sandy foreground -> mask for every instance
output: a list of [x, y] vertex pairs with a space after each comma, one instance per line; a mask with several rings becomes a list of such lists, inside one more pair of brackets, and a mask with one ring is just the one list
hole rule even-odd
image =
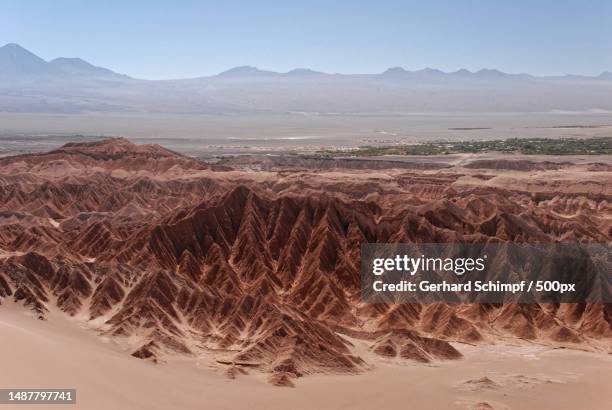
[[[517, 346], [503, 345], [483, 346], [455, 345], [465, 356], [463, 360], [427, 365], [379, 361], [375, 369], [358, 376], [309, 376], [298, 380], [295, 388], [275, 387], [265, 382], [265, 376], [254, 374], [230, 380], [208, 360], [186, 359], [173, 359], [158, 365], [130, 357], [116, 343], [99, 336], [73, 319], [51, 311], [46, 321], [40, 321], [23, 308], [5, 300], [0, 310], [0, 388], [77, 388], [77, 405], [18, 405], [19, 409], [50, 407], [54, 409], [241, 409], [452, 409], [479, 408], [478, 403], [486, 403], [494, 408], [531, 409], [609, 409], [612, 405], [612, 356], [605, 353], [591, 353], [533, 345]], [[369, 353], [356, 341], [356, 348], [364, 357]]]

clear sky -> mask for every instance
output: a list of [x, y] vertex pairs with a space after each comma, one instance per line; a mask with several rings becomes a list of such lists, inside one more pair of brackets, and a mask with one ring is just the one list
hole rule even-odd
[[519, 0], [459, 1], [344, 1], [340, 0], [272, 1], [261, 0], [243, 1], [154, 1], [0, 0], [0, 43], [16, 42], [47, 60], [56, 57], [80, 57], [92, 63], [137, 77], [150, 79], [189, 77], [214, 74], [234, 66], [247, 65], [278, 71], [286, 71], [300, 66], [328, 72], [357, 73], [380, 72], [391, 66], [419, 69], [428, 66], [445, 70], [495, 68], [508, 72], [526, 72], [538, 75], [575, 73], [593, 75], [612, 68], [612, 2], [608, 0], [571, 1]]

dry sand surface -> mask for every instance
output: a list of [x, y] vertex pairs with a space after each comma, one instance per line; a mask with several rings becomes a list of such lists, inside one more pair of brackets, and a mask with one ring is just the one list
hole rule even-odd
[[[274, 387], [267, 383], [263, 375], [249, 375], [230, 380], [214, 368], [193, 359], [170, 359], [157, 365], [130, 357], [116, 343], [100, 337], [76, 320], [53, 310], [46, 321], [39, 321], [28, 311], [5, 299], [0, 314], [0, 385], [4, 388], [77, 388], [77, 406], [50, 406], [54, 408], [101, 409], [322, 409], [471, 409], [475, 408], [548, 409], [608, 409], [612, 402], [612, 357], [605, 353], [590, 353], [532, 345], [513, 346], [507, 345], [478, 346], [455, 345], [465, 356], [463, 360], [426, 365], [378, 361], [374, 370], [355, 376], [311, 376], [300, 379], [294, 389]], [[359, 354], [368, 355], [367, 346], [354, 339]], [[35, 405], [33, 409], [43, 409], [45, 405]], [[24, 404], [19, 409], [28, 409]]]

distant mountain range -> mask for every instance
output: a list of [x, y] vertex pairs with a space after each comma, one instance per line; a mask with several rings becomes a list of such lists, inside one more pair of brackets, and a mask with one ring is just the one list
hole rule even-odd
[[60, 57], [47, 62], [41, 58], [17, 44], [11, 43], [0, 48], [0, 74], [10, 76], [63, 76], [67, 77], [72, 76], [85, 76], [97, 78], [128, 78], [127, 76], [118, 74], [108, 69], [95, 66], [79, 58], [68, 58]]
[[93, 65], [79, 58], [58, 58], [46, 61], [17, 44], [8, 44], [0, 48], [0, 111], [17, 112], [156, 112], [191, 113], [289, 112], [314, 113], [400, 112], [486, 112], [573, 110], [612, 110], [612, 73], [605, 72], [595, 77], [574, 75], [539, 77], [528, 74], [510, 74], [494, 69], [484, 69], [474, 72], [463, 69], [453, 72], [445, 72], [432, 68], [410, 71], [400, 67], [392, 67], [379, 74], [329, 74], [300, 67], [285, 73], [263, 70], [250, 66], [235, 67], [214, 76], [171, 80], [141, 80]]

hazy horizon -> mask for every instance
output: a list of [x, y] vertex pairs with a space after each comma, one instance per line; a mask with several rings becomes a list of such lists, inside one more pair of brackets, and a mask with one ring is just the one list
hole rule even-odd
[[594, 76], [612, 69], [612, 6], [604, 1], [594, 1], [586, 8], [579, 2], [514, 2], [506, 4], [438, 2], [428, 3], [389, 1], [383, 5], [372, 3], [366, 4], [317, 2], [304, 5], [269, 2], [248, 3], [236, 2], [183, 2], [179, 8], [164, 2], [144, 2], [85, 4], [73, 1], [61, 1], [53, 3], [2, 1], [3, 11], [0, 21], [0, 39], [8, 43], [17, 43], [48, 61], [58, 57], [79, 57], [95, 65], [142, 79], [175, 79], [213, 75], [233, 67], [246, 65], [279, 72], [286, 72], [296, 68], [307, 68], [328, 73], [379, 73], [390, 67], [401, 66], [408, 70], [418, 70], [429, 66], [449, 73], [463, 68], [473, 71], [488, 67], [510, 73], [527, 73], [538, 76], [574, 74]]
[[[410, 72], [420, 72], [430, 70], [440, 71], [445, 74], [459, 73], [463, 71], [467, 71], [471, 73], [476, 73], [488, 71], [498, 71], [505, 74], [516, 75], [526, 75], [543, 78], [550, 77], [576, 76], [593, 77], [612, 72], [612, 70], [605, 70], [591, 75], [578, 73], [551, 74], [547, 75], [545, 74], [537, 75], [530, 72], [508, 72], [495, 67], [485, 67], [475, 68], [471, 70], [464, 67], [449, 71], [442, 70], [437, 67], [429, 66], [410, 68], [400, 65], [392, 65], [385, 68], [378, 72], [359, 72], [355, 71], [347, 72], [341, 72], [337, 71], [333, 72], [319, 71], [307, 66], [290, 68], [285, 71], [274, 70], [268, 67], [255, 66], [250, 64], [245, 64], [237, 66], [227, 67], [218, 72], [201, 75], [196, 75], [192, 77], [181, 77], [157, 79], [145, 78], [136, 76], [124, 71], [110, 70], [118, 74], [125, 75], [133, 79], [153, 81], [168, 81], [177, 80], [194, 79], [218, 76], [235, 70], [248, 69], [252, 69], [266, 73], [281, 74], [288, 74], [302, 70], [317, 73], [331, 75], [378, 75], [396, 69], [400, 69]], [[108, 69], [110, 68], [96, 64], [77, 56], [65, 56], [61, 55], [42, 60], [49, 62], [56, 60], [68, 59], [73, 60], [82, 60], [96, 67]], [[11, 42], [0, 45], [0, 50], [4, 47], [16, 47], [31, 53], [40, 58], [42, 58], [36, 50], [31, 50], [17, 42]]]

